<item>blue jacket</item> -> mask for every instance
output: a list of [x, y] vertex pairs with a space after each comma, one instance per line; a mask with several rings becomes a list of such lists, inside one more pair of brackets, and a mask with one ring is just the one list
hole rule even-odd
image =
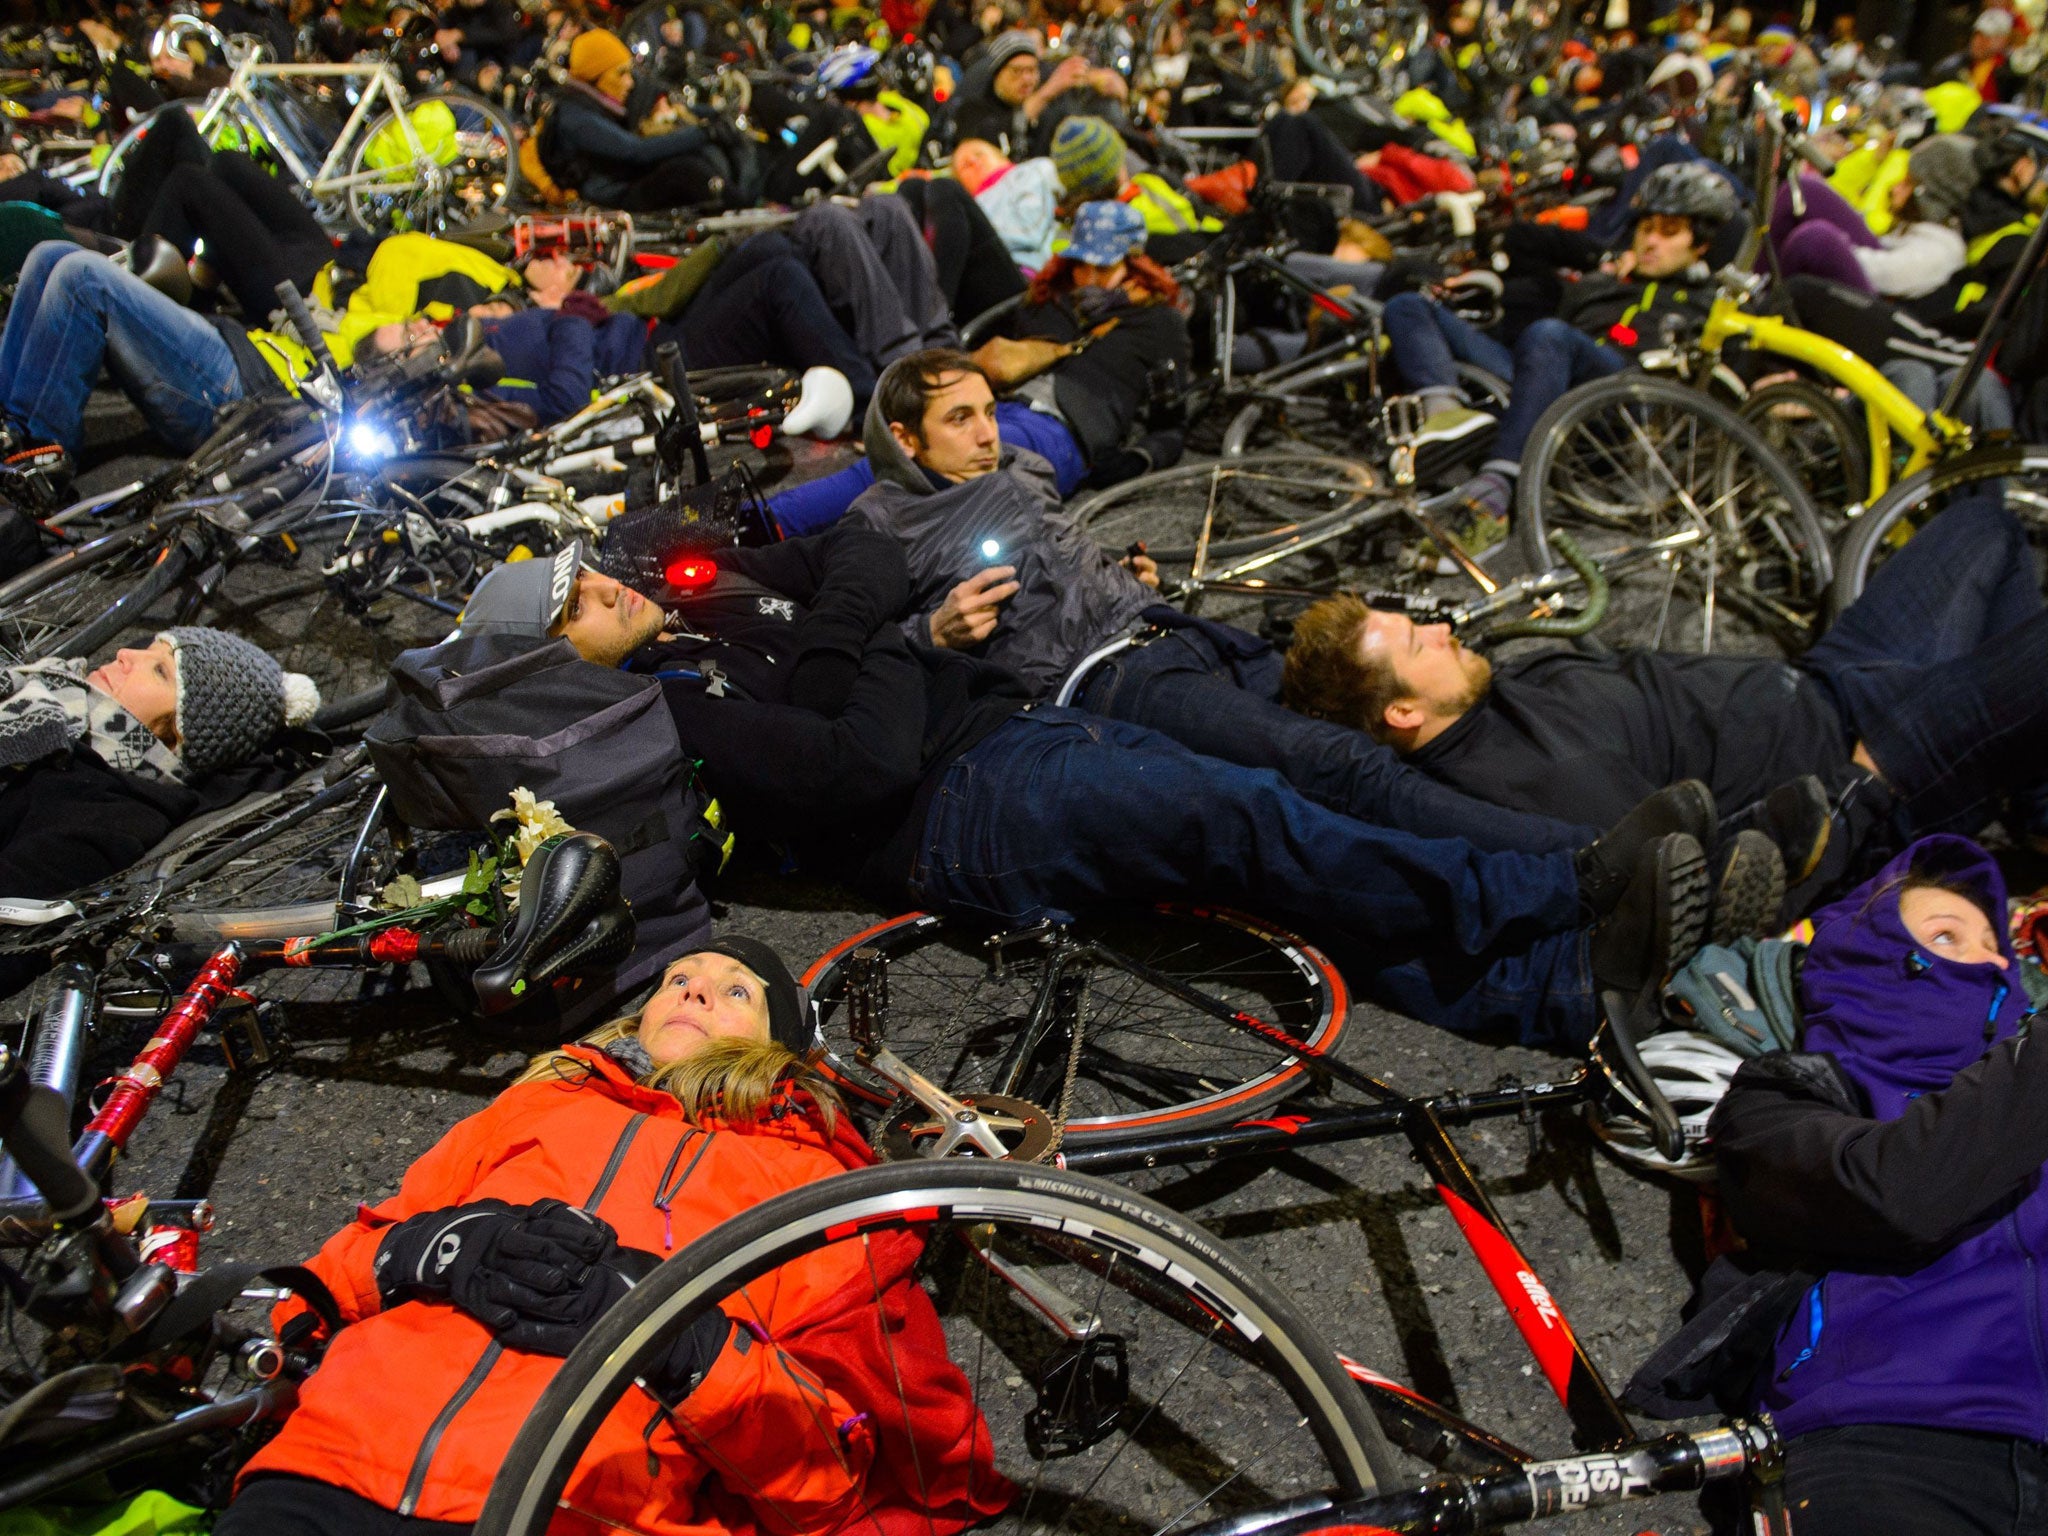
[[557, 421], [588, 404], [597, 378], [643, 371], [648, 324], [632, 315], [614, 316], [599, 325], [559, 311], [535, 308], [484, 323], [490, 344], [504, 361], [504, 381], [483, 393], [533, 405], [543, 425]]
[[[1804, 1052], [1825, 1054], [1863, 1100], [1864, 1118], [1821, 1109], [1786, 1125], [1780, 1145], [1794, 1155], [1756, 1164], [1755, 1179], [1810, 1192], [1815, 1216], [1808, 1234], [1854, 1231], [1857, 1217], [1828, 1209], [1828, 1180], [1838, 1187], [1841, 1202], [1884, 1214], [1863, 1230], [1893, 1232], [1890, 1251], [1844, 1261], [1840, 1249], [1781, 1330], [1755, 1398], [1788, 1436], [1851, 1423], [1900, 1423], [2048, 1440], [2048, 1193], [2043, 1187], [2036, 1127], [2048, 1112], [2031, 1080], [2042, 1045], [2020, 1035], [2026, 1005], [2016, 966], [1964, 965], [1923, 952], [1900, 921], [1895, 883], [1909, 872], [1937, 872], [1974, 892], [1992, 915], [2010, 963], [2003, 880], [1987, 853], [1961, 837], [1930, 837], [1915, 844], [1856, 892], [1820, 912], [1800, 983], [1806, 1008]], [[1798, 1167], [1801, 1146], [1814, 1168]]]

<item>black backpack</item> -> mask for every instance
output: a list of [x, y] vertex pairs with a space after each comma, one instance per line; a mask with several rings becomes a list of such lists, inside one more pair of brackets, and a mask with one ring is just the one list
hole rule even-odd
[[683, 752], [657, 680], [587, 663], [563, 640], [486, 633], [403, 653], [393, 667], [394, 699], [365, 735], [372, 760], [390, 792], [389, 811], [405, 824], [422, 829], [491, 831], [490, 817], [511, 807], [511, 792], [520, 786], [552, 804], [572, 827], [604, 836], [622, 856], [622, 890], [634, 909], [639, 944], [614, 978], [616, 992], [627, 993], [651, 978], [686, 945], [710, 938], [711, 922], [699, 878], [715, 873], [730, 848], [718, 807], [697, 782], [695, 762]]

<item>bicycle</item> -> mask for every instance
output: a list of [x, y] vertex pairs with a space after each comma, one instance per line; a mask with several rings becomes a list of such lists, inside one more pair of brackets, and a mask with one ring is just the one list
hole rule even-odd
[[[462, 968], [486, 1012], [500, 1012], [554, 977], [609, 966], [632, 947], [632, 917], [618, 898], [618, 864], [608, 845], [586, 834], [567, 834], [541, 844], [523, 874], [566, 897], [508, 923], [487, 874], [457, 899], [306, 937], [188, 943], [145, 936], [140, 952], [121, 957], [137, 913], [107, 914], [91, 931], [72, 931], [21, 1054], [0, 1046], [0, 1124], [10, 1161], [0, 1162], [0, 1246], [28, 1250], [27, 1260], [7, 1270], [8, 1296], [48, 1331], [31, 1389], [60, 1371], [75, 1392], [81, 1371], [106, 1373], [103, 1430], [88, 1447], [0, 1479], [0, 1509], [16, 1508], [135, 1459], [225, 1438], [290, 1409], [294, 1384], [312, 1365], [304, 1334], [278, 1336], [222, 1317], [251, 1279], [269, 1279], [307, 1296], [331, 1328], [339, 1322], [330, 1298], [305, 1272], [238, 1265], [196, 1274], [200, 1238], [213, 1217], [205, 1200], [102, 1201], [107, 1173], [196, 1040], [215, 1026], [232, 1069], [246, 1071], [269, 1060], [268, 1045], [238, 983], [264, 968], [319, 966], [369, 971], [425, 958]], [[150, 1037], [126, 1069], [109, 1078], [74, 1141], [69, 1126], [88, 1042], [105, 1020], [139, 1015], [154, 1021]], [[126, 965], [155, 978], [192, 968], [193, 979], [155, 1009], [137, 1009], [103, 981]], [[38, 1401], [18, 1380], [8, 1382], [12, 1427], [36, 1423]], [[181, 1484], [206, 1481], [206, 1467], [188, 1459], [167, 1476]], [[54, 1419], [67, 1411], [64, 1391], [39, 1410]], [[145, 1219], [150, 1225], [139, 1253], [127, 1237]], [[491, 926], [465, 926], [478, 913], [497, 919]]]
[[[803, 1188], [728, 1222], [664, 1266], [597, 1326], [550, 1383], [506, 1459], [477, 1529], [494, 1535], [542, 1530], [595, 1427], [611, 1412], [645, 1413], [622, 1401], [658, 1341], [714, 1305], [747, 1322], [752, 1291], [792, 1261], [831, 1262], [874, 1283], [914, 1266], [981, 1414], [969, 1432], [999, 1460], [1010, 1497], [994, 1528], [1097, 1530], [1117, 1523], [1205, 1533], [1480, 1530], [1725, 1479], [1750, 1478], [1770, 1530], [1783, 1530], [1775, 1436], [1767, 1421], [1731, 1420], [1715, 1430], [1645, 1439], [1637, 1434], [1448, 1137], [1446, 1124], [1579, 1100], [1590, 1076], [1417, 1101], [1331, 1058], [1327, 1033], [1313, 1041], [1249, 1010], [1236, 995], [1210, 995], [1096, 939], [1039, 929], [993, 935], [978, 964], [1001, 998], [1028, 990], [1008, 970], [1015, 947], [1037, 956], [1033, 1010], [1013, 1036], [1057, 1087], [1100, 1015], [1071, 1001], [1104, 976], [1142, 979], [1164, 997], [1365, 1096], [1358, 1106], [1291, 1105], [1289, 1114], [1262, 1113], [1256, 1098], [1234, 1124], [1189, 1100], [1184, 1121], [1090, 1125], [1012, 1095], [1030, 1072], [948, 1086], [897, 1055], [891, 1038], [906, 1012], [929, 1009], [933, 1026], [962, 1015], [900, 979], [932, 945], [931, 919], [913, 916], [845, 941], [810, 971], [830, 1047], [904, 1095], [880, 1134], [891, 1163]], [[1287, 1300], [1188, 1219], [1132, 1192], [1084, 1175], [1190, 1163], [1391, 1131], [1404, 1133], [1570, 1417], [1580, 1454], [1544, 1460], [1333, 1349]], [[1407, 1488], [1396, 1446], [1443, 1469], [1428, 1484]], [[1107, 1029], [1164, 1043], [1170, 1031], [1139, 1029], [1110, 1005]], [[830, 1381], [829, 1367], [806, 1356], [801, 1328], [774, 1341]], [[905, 1406], [860, 1405], [882, 1428]], [[1150, 1049], [1132, 1071], [1158, 1080], [1162, 1067]], [[1058, 1155], [1059, 1170], [1018, 1160]]]
[[[392, 59], [352, 63], [265, 63], [261, 45], [234, 48], [203, 22], [177, 23], [217, 44], [234, 66], [229, 80], [194, 111], [199, 134], [209, 144], [226, 128], [273, 160], [324, 223], [349, 223], [366, 232], [403, 229], [434, 231], [503, 205], [517, 193], [517, 138], [497, 106], [457, 88], [441, 88], [423, 104], [413, 102]], [[119, 187], [127, 157], [150, 128], [147, 117], [116, 142], [99, 174], [99, 191], [112, 198]], [[445, 140], [424, 138], [418, 113], [437, 102], [446, 117]], [[340, 91], [346, 118], [335, 124], [319, 95]], [[176, 102], [159, 111], [193, 110]]]

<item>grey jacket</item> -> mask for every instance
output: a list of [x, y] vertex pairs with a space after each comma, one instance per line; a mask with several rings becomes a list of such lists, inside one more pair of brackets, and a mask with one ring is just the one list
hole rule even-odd
[[[865, 446], [877, 481], [852, 504], [848, 519], [890, 534], [903, 545], [911, 578], [912, 612], [903, 625], [912, 642], [931, 647], [929, 619], [951, 589], [990, 563], [1014, 565], [1021, 590], [1005, 605], [993, 634], [973, 652], [1020, 675], [1038, 697], [1051, 697], [1074, 666], [1090, 652], [1131, 631], [1143, 609], [1159, 600], [1062, 512], [1051, 465], [1033, 452], [1005, 445], [995, 473], [941, 488], [899, 448], [872, 402], [865, 422]], [[983, 545], [993, 539], [1002, 553], [984, 558]]]

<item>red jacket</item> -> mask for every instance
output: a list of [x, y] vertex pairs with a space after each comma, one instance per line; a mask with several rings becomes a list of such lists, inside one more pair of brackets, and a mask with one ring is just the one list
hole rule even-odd
[[1359, 166], [1362, 173], [1384, 189], [1397, 205], [1405, 205], [1440, 192], [1463, 192], [1472, 190], [1476, 185], [1474, 178], [1463, 166], [1438, 156], [1426, 154], [1396, 143], [1389, 143], [1380, 150], [1376, 164]]
[[[490, 1197], [518, 1205], [551, 1196], [584, 1206], [613, 1225], [623, 1245], [663, 1254], [771, 1197], [874, 1159], [848, 1125], [829, 1136], [809, 1099], [786, 1094], [757, 1123], [690, 1125], [672, 1096], [636, 1085], [602, 1052], [569, 1048], [592, 1071], [582, 1082], [519, 1084], [458, 1125], [409, 1169], [399, 1192], [335, 1235], [309, 1263], [336, 1295], [345, 1323], [281, 1431], [243, 1470], [315, 1477], [417, 1519], [473, 1523], [510, 1444], [560, 1362], [499, 1347], [483, 1325], [448, 1303], [410, 1302], [382, 1310], [371, 1264], [388, 1226], [419, 1213]], [[626, 1528], [655, 1533], [788, 1533], [792, 1514], [803, 1536], [856, 1527], [888, 1536], [949, 1536], [1005, 1506], [1011, 1488], [993, 1469], [988, 1436], [965, 1379], [947, 1358], [938, 1316], [912, 1276], [921, 1242], [904, 1232], [835, 1246], [788, 1265], [748, 1289], [742, 1330], [671, 1419], [657, 1422], [654, 1402], [634, 1389], [600, 1429], [567, 1490], [554, 1532]]]

